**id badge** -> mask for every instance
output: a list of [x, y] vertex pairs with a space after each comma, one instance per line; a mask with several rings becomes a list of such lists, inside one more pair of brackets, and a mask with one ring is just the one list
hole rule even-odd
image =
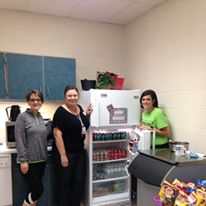
[[85, 135], [86, 133], [86, 129], [83, 125], [82, 130], [82, 135]]

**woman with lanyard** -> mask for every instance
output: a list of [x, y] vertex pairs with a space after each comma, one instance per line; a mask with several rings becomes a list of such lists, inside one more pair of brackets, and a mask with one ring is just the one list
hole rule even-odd
[[86, 111], [86, 116], [84, 113], [83, 109], [78, 103], [79, 98], [79, 94], [78, 89], [74, 86], [69, 85], [65, 87], [64, 94], [64, 104], [57, 108], [53, 118], [53, 130], [55, 141], [53, 147], [53, 151], [54, 159], [56, 163], [58, 175], [59, 193], [58, 202], [59, 206], [80, 206], [84, 190], [85, 179], [86, 175], [86, 152], [84, 148], [84, 143], [86, 132], [89, 126], [89, 117], [92, 111], [92, 107], [93, 106], [89, 105]]

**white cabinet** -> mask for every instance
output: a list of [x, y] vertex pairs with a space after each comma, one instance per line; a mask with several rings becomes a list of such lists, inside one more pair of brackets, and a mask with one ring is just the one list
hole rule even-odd
[[128, 152], [127, 148], [129, 140], [129, 136], [131, 132], [131, 128], [123, 129], [119, 127], [113, 127], [101, 128], [91, 128], [89, 132], [89, 143], [88, 147], [89, 153], [89, 183], [88, 205], [92, 206], [115, 205], [128, 205], [129, 201], [129, 177], [125, 168], [127, 164], [128, 160]]
[[0, 202], [0, 206], [11, 205], [12, 205], [12, 185], [11, 168], [11, 155], [9, 154], [0, 154], [0, 195], [1, 193]]

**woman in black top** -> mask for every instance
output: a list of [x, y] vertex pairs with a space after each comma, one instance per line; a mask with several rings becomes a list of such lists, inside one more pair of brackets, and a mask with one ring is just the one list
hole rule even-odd
[[89, 121], [88, 117], [92, 111], [92, 107], [90, 104], [86, 111], [86, 115], [84, 114], [81, 106], [77, 104], [79, 97], [79, 93], [76, 87], [68, 85], [64, 91], [64, 96], [65, 100], [64, 104], [57, 108], [53, 118], [53, 129], [55, 140], [54, 144], [53, 149], [54, 156], [58, 171], [59, 195], [58, 200], [59, 206], [80, 206], [81, 201], [84, 189], [85, 178], [86, 172], [86, 154], [84, 148], [84, 143], [86, 132], [89, 126]]

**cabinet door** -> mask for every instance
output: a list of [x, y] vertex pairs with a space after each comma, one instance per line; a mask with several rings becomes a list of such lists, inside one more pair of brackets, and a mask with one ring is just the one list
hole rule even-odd
[[4, 62], [3, 53], [0, 52], [0, 99], [6, 98], [5, 97], [5, 81], [4, 76], [5, 78], [4, 69]]
[[75, 59], [64, 58], [50, 57], [45, 57], [43, 58], [44, 66], [44, 80], [45, 98], [48, 100], [62, 100], [64, 96], [63, 94], [65, 86], [69, 84], [74, 85], [75, 85], [76, 76], [75, 71]]
[[27, 55], [17, 54], [7, 54], [6, 57], [7, 57], [8, 67], [8, 76], [9, 98], [12, 99], [25, 99], [25, 96], [28, 91], [32, 89], [38, 89], [42, 90], [43, 88], [43, 83], [42, 62], [42, 57], [40, 56]]

